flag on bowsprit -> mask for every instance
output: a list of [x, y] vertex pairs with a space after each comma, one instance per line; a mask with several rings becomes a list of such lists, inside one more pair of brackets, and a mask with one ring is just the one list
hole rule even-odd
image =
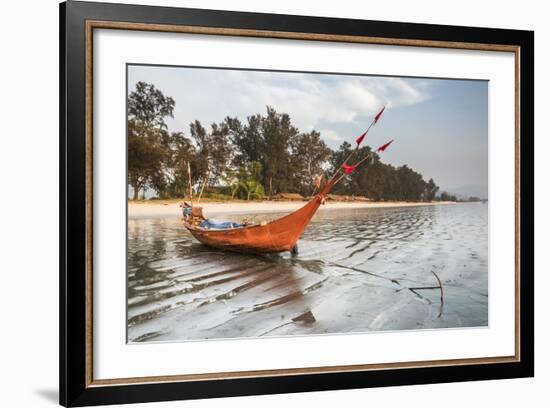
[[373, 123], [374, 124], [376, 124], [381, 116], [385, 109], [385, 106], [384, 106], [375, 117]]
[[368, 129], [356, 139], [357, 148], [358, 148], [366, 136], [371, 127], [375, 125], [377, 123], [385, 109], [385, 105], [377, 114]]
[[359, 136], [356, 140], [357, 146], [359, 146], [361, 144], [367, 133], [367, 131], [364, 132], [364, 133]]
[[348, 165], [344, 163], [342, 166], [346, 175], [348, 175], [352, 173], [356, 168], [358, 166], [354, 165]]
[[344, 171], [345, 175], [348, 175], [352, 173], [356, 170], [356, 168], [362, 164], [372, 156], [372, 153], [377, 152], [384, 152], [387, 148], [394, 141], [393, 139], [388, 142], [384, 144], [379, 147], [374, 151], [369, 152], [367, 155], [354, 165], [349, 165], [345, 163], [343, 163], [341, 167]]
[[384, 144], [377, 148], [376, 152], [382, 152], [386, 150], [386, 148], [394, 141], [393, 139], [388, 142]]

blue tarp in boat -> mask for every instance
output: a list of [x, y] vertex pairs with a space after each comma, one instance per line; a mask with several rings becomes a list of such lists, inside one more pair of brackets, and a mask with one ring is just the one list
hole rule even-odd
[[210, 219], [208, 219], [200, 223], [200, 227], [202, 228], [211, 229], [223, 229], [240, 228], [245, 226], [245, 224], [240, 223], [232, 221], [226, 220]]

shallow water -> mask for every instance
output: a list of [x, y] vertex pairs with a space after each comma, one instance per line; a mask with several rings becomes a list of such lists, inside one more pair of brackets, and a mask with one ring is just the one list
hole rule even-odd
[[[194, 240], [183, 227], [179, 218], [128, 219], [128, 342], [193, 340], [201, 339], [293, 335], [484, 326], [488, 325], [488, 223], [487, 204], [465, 204], [373, 209], [318, 211], [299, 243], [299, 254], [293, 258], [289, 253], [257, 256], [228, 253], [206, 247]], [[281, 215], [270, 214], [253, 218], [273, 219]], [[443, 300], [437, 278], [442, 281]]]

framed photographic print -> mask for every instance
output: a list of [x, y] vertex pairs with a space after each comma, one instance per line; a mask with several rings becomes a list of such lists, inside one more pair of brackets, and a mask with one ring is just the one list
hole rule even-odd
[[525, 31], [68, 1], [60, 5], [60, 150], [60, 232], [60, 403], [66, 406], [77, 406], [521, 377], [534, 376], [533, 317], [533, 205], [534, 33]]

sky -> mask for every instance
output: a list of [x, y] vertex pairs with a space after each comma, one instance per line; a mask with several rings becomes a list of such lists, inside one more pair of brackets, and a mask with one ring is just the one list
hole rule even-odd
[[220, 123], [226, 116], [237, 117], [244, 123], [247, 117], [258, 113], [265, 114], [267, 105], [274, 107], [278, 113], [288, 113], [294, 125], [301, 131], [317, 130], [329, 148], [336, 149], [345, 141], [352, 143], [369, 125], [382, 106], [386, 106], [386, 110], [378, 123], [371, 130], [363, 143], [376, 147], [393, 138], [396, 142], [382, 154], [381, 161], [397, 166], [405, 164], [422, 174], [425, 180], [433, 178], [442, 191], [487, 197], [488, 175], [488, 81], [422, 78], [388, 77], [362, 75], [282, 72], [137, 65], [128, 65], [128, 92], [134, 91], [137, 81], [152, 83], [166, 95], [175, 98], [174, 118], [166, 120], [170, 131], [180, 131], [189, 136], [189, 123], [198, 119], [207, 129], [211, 123]]

